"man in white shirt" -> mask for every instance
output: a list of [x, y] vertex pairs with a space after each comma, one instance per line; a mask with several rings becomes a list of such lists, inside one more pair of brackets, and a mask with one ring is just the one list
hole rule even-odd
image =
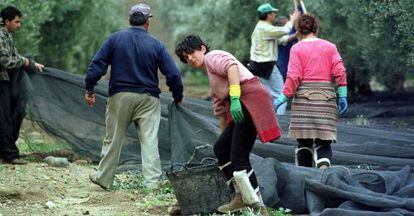
[[[298, 14], [297, 11], [290, 16], [290, 20], [283, 26], [274, 26], [273, 23], [276, 18], [276, 13], [279, 9], [273, 8], [269, 3], [261, 5], [257, 8], [259, 20], [252, 34], [251, 39], [250, 60], [252, 61], [250, 67], [249, 67], [255, 75], [259, 77], [262, 82], [270, 92], [274, 100], [282, 93], [284, 83], [282, 76], [277, 66], [278, 52], [278, 40], [285, 35], [289, 34], [293, 26], [293, 21], [297, 18]], [[286, 103], [277, 109], [277, 114], [284, 114], [286, 109]]]

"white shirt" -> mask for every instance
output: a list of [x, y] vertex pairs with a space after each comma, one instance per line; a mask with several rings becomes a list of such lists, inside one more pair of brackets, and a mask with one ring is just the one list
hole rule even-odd
[[271, 23], [267, 21], [259, 20], [252, 34], [251, 39], [250, 59], [257, 62], [262, 62], [277, 61], [278, 57], [278, 39], [287, 34], [289, 34], [292, 29], [292, 22], [288, 22], [282, 27], [275, 26], [271, 24]]

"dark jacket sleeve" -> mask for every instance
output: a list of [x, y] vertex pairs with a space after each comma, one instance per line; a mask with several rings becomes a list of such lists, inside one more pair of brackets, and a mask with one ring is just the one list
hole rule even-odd
[[175, 63], [172, 57], [168, 52], [164, 45], [162, 45], [159, 52], [159, 58], [158, 65], [161, 72], [166, 78], [166, 83], [172, 93], [173, 97], [175, 101], [179, 101], [182, 99], [183, 95], [183, 85], [180, 72]]
[[87, 73], [85, 80], [85, 84], [86, 90], [90, 91], [94, 91], [93, 90], [100, 78], [106, 74], [109, 63], [110, 65], [110, 61], [112, 42], [112, 37], [111, 37], [106, 41], [104, 43], [95, 55], [93, 59], [88, 68]]
[[17, 53], [17, 50], [13, 46], [15, 45], [9, 46], [8, 44], [8, 40], [10, 44], [11, 43], [11, 39], [7, 40], [4, 35], [1, 35], [0, 40], [0, 65], [5, 68], [10, 69], [18, 69], [23, 67], [24, 63], [24, 57]]

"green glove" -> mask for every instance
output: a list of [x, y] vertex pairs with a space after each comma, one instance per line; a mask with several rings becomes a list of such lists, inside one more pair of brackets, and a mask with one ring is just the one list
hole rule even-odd
[[230, 99], [231, 100], [230, 109], [231, 116], [233, 120], [235, 123], [239, 123], [244, 117], [242, 110], [240, 99], [238, 96], [231, 96]]

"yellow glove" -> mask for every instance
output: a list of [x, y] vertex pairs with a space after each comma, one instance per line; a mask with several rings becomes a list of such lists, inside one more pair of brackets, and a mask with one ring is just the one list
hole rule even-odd
[[235, 123], [239, 123], [244, 117], [242, 109], [240, 100], [241, 90], [240, 85], [230, 85], [229, 88], [229, 93], [231, 102], [230, 107], [230, 111], [232, 118], [232, 119]]
[[231, 96], [235, 96], [240, 97], [241, 95], [241, 89], [240, 85], [230, 85], [229, 88], [229, 95]]

